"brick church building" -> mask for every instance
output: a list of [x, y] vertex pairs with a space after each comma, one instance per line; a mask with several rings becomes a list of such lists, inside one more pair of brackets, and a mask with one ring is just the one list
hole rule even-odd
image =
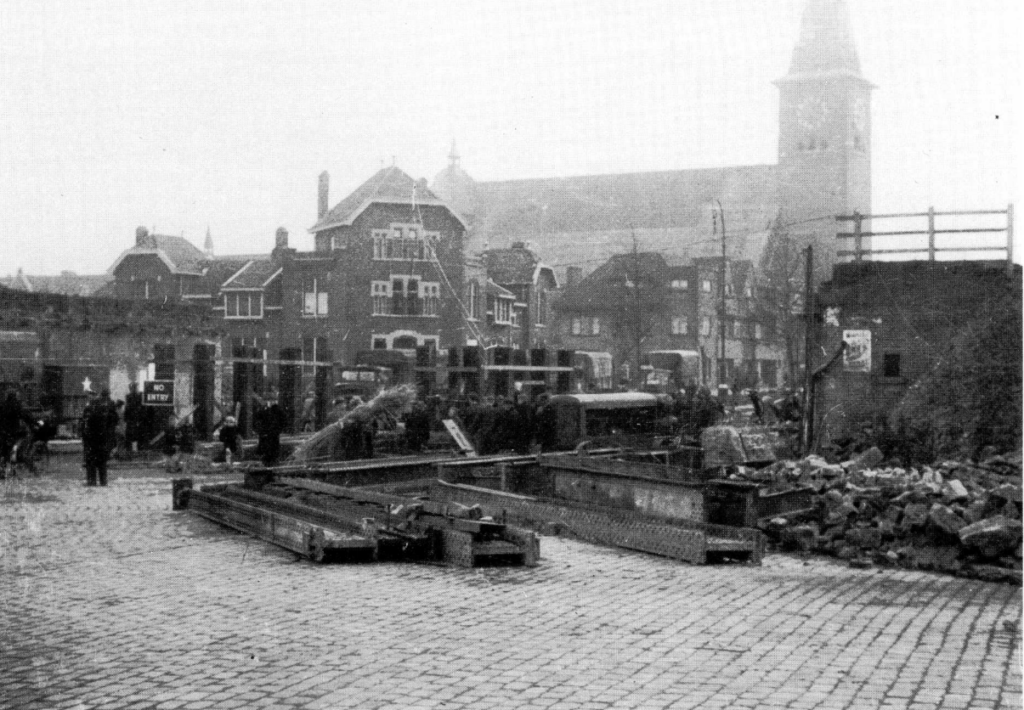
[[758, 263], [767, 235], [767, 225], [777, 219], [793, 235], [816, 246], [816, 282], [828, 280], [835, 257], [835, 215], [871, 211], [870, 149], [871, 141], [870, 107], [872, 84], [862, 76], [845, 0], [808, 0], [788, 73], [775, 82], [780, 93], [778, 155], [777, 164], [554, 178], [475, 182], [461, 166], [453, 149], [450, 165], [435, 176], [430, 188], [468, 220], [467, 252], [506, 247], [518, 242], [531, 242], [548, 264], [579, 264], [589, 272], [615, 255], [632, 251], [634, 235], [644, 251], [665, 253], [670, 266], [688, 264], [695, 258], [717, 256], [721, 247], [709, 238], [712, 227], [711, 205], [719, 200], [728, 216], [727, 258]]

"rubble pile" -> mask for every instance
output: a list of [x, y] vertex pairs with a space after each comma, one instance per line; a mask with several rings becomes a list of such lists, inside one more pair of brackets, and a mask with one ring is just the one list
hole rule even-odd
[[765, 484], [768, 490], [783, 490], [797, 485], [813, 487], [816, 492], [814, 510], [795, 519], [774, 518], [764, 524], [767, 534], [785, 548], [831, 554], [861, 567], [873, 563], [937, 571], [989, 580], [1021, 583], [1022, 547], [1021, 455], [993, 456], [979, 463], [947, 461], [931, 466], [907, 468], [884, 465], [884, 455], [874, 447], [847, 462], [833, 463], [814, 455], [798, 461], [783, 461], [757, 471], [744, 470], [736, 476]]

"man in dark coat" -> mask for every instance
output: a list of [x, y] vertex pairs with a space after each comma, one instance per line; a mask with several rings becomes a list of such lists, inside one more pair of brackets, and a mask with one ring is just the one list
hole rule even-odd
[[23, 409], [16, 390], [10, 389], [0, 404], [0, 478], [5, 477], [8, 464], [14, 464], [10, 461], [15, 446], [23, 432], [23, 423], [28, 419]]
[[276, 391], [271, 391], [270, 396], [265, 400], [261, 400], [253, 418], [253, 425], [258, 437], [258, 451], [265, 466], [271, 466], [278, 462], [280, 455], [280, 436], [286, 425], [284, 412], [278, 403]]
[[406, 437], [410, 451], [420, 452], [430, 439], [431, 417], [426, 405], [420, 400], [413, 403], [411, 410], [405, 417]]
[[110, 391], [104, 387], [99, 396], [88, 403], [83, 412], [81, 433], [88, 486], [107, 486], [107, 464], [115, 439], [115, 435], [118, 418], [116, 407], [110, 398]]
[[556, 414], [550, 402], [550, 395], [546, 391], [538, 396], [533, 419], [537, 442], [540, 446], [542, 453], [554, 450], [557, 441], [556, 420]]
[[130, 458], [138, 449], [139, 443], [143, 437], [143, 417], [144, 411], [142, 394], [138, 392], [138, 385], [133, 381], [129, 386], [129, 391], [125, 399], [124, 412], [126, 454]]

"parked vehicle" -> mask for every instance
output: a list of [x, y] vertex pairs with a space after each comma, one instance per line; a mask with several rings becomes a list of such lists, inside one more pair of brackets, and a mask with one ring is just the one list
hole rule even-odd
[[550, 399], [549, 404], [553, 412], [555, 431], [553, 445], [554, 450], [572, 450], [585, 441], [601, 445], [623, 445], [636, 446], [642, 444], [643, 440], [672, 434], [668, 408], [658, 397], [650, 393], [627, 392], [623, 393], [556, 395]]
[[645, 362], [641, 368], [644, 373], [642, 389], [646, 392], [657, 393], [673, 393], [686, 388], [690, 383], [703, 384], [705, 374], [703, 370], [701, 354], [697, 351], [689, 350], [661, 350], [646, 353], [644, 357]]

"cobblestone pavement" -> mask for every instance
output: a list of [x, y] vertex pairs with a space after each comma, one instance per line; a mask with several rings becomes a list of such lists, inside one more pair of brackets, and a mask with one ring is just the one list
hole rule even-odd
[[855, 570], [826, 560], [768, 554], [763, 566], [696, 566], [549, 537], [543, 538], [541, 567], [471, 570], [412, 564], [316, 565], [186, 513], [170, 511], [170, 477], [159, 470], [114, 470], [109, 488], [84, 488], [73, 468], [43, 478], [0, 482], [0, 707], [7, 708], [679, 708], [1021, 708], [1020, 590], [1014, 587], [906, 571]]

